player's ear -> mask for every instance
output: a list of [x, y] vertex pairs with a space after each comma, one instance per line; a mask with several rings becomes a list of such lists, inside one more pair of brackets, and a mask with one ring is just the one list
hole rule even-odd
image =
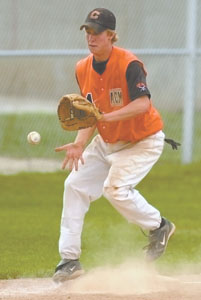
[[107, 34], [110, 39], [112, 40], [113, 36], [114, 38], [115, 33], [113, 31], [107, 30]]
[[115, 42], [118, 40], [118, 37], [115, 31], [111, 30], [107, 30], [107, 34], [113, 44]]

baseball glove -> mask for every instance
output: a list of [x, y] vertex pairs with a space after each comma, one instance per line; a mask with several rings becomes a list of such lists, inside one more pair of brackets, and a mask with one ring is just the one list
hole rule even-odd
[[59, 102], [57, 111], [59, 120], [62, 128], [65, 130], [71, 131], [75, 131], [77, 130], [86, 128], [91, 127], [96, 124], [96, 122], [102, 118], [101, 114], [95, 106], [94, 104], [93, 104], [85, 98], [78, 94], [67, 94], [62, 97]]

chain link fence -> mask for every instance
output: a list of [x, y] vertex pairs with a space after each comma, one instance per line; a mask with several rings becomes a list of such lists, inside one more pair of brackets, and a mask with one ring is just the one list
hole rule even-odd
[[[191, 0], [156, 0], [152, 1], [148, 0], [88, 0], [84, 2], [80, 0], [41, 1], [19, 0], [1, 0], [0, 37], [0, 155], [2, 159], [9, 158], [25, 158], [30, 162], [34, 157], [57, 160], [61, 157], [54, 153], [54, 147], [73, 140], [76, 133], [63, 132], [58, 122], [56, 112], [58, 101], [63, 94], [79, 92], [74, 73], [76, 62], [88, 54], [84, 32], [78, 30], [89, 11], [97, 7], [104, 7], [113, 11], [117, 19], [117, 31], [119, 38], [117, 45], [133, 51], [144, 62], [148, 72], [147, 80], [154, 104], [162, 114], [165, 124], [164, 131], [167, 137], [173, 138], [185, 144], [179, 151], [173, 153], [169, 146], [166, 146], [162, 158], [167, 161], [178, 162], [188, 162], [201, 160], [201, 123], [199, 115], [201, 108], [199, 79], [201, 75], [201, 61], [200, 57], [201, 49], [201, 1]], [[41, 144], [35, 147], [28, 145], [25, 136], [32, 130], [40, 131], [42, 138]], [[186, 156], [185, 151], [188, 147], [188, 142], [183, 131], [188, 130], [190, 154]], [[188, 22], [194, 20], [194, 27]], [[194, 34], [194, 40], [189, 38]], [[193, 89], [193, 94], [189, 93]], [[188, 100], [186, 95], [190, 95]]]

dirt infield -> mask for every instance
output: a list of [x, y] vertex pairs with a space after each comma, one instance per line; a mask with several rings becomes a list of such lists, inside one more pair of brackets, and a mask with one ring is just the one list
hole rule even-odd
[[51, 278], [34, 279], [32, 278], [27, 279], [5, 280], [0, 281], [0, 300], [7, 300], [46, 300], [44, 299], [53, 300], [123, 300], [179, 300], [179, 299], [186, 300], [197, 300], [201, 299], [201, 274], [193, 275], [182, 275], [175, 277], [169, 277], [158, 275], [156, 271], [152, 269], [148, 269], [143, 266], [133, 269], [133, 265], [124, 265], [117, 268], [100, 268], [89, 272], [77, 279], [61, 284], [54, 283]]

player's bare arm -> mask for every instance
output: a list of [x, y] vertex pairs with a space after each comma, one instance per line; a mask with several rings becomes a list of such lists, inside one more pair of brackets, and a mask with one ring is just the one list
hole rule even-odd
[[143, 96], [141, 97], [136, 99], [127, 105], [120, 109], [109, 113], [103, 114], [101, 121], [111, 122], [116, 121], [129, 119], [140, 114], [146, 113], [149, 109], [150, 105], [150, 100], [148, 96]]
[[92, 136], [94, 132], [95, 128], [95, 126], [92, 127], [88, 128], [80, 130], [79, 130], [74, 142], [72, 143], [66, 144], [55, 149], [56, 152], [66, 151], [65, 157], [63, 161], [62, 168], [63, 170], [68, 164], [68, 169], [71, 171], [74, 167], [77, 172], [78, 170], [78, 165], [79, 159], [83, 165], [84, 164], [84, 160], [82, 155], [85, 147], [87, 143]]

